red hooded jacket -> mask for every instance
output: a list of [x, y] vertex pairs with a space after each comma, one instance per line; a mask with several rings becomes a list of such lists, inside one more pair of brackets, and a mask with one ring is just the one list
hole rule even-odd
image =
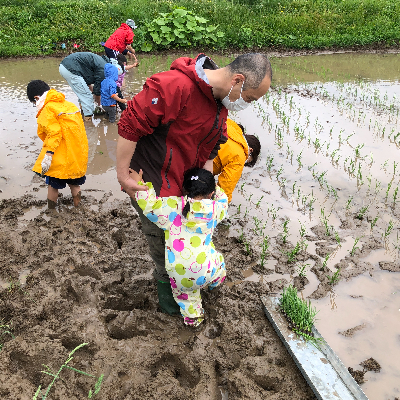
[[127, 45], [132, 44], [133, 40], [134, 34], [132, 30], [126, 23], [122, 23], [120, 27], [113, 33], [105, 43], [104, 46], [112, 50], [120, 51], [118, 52], [122, 53], [125, 49]]
[[215, 158], [221, 144], [227, 142], [226, 123], [228, 111], [221, 102], [213, 97], [212, 89], [205, 74], [203, 69], [217, 69], [216, 64], [202, 53], [196, 59], [185, 57], [179, 58], [172, 63], [170, 71], [158, 73], [147, 79], [142, 90], [132, 100], [128, 102], [126, 110], [121, 115], [118, 132], [121, 137], [138, 143], [131, 162], [131, 168], [136, 171], [143, 170], [143, 180], [152, 182], [158, 196], [181, 196], [184, 171], [194, 167], [202, 168], [207, 160]]

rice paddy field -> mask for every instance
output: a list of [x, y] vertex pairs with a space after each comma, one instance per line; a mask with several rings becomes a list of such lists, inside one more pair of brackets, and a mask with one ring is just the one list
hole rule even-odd
[[[72, 210], [67, 195], [60, 200], [59, 217], [49, 216], [45, 208], [46, 186], [29, 171], [40, 148], [40, 141], [35, 135], [35, 111], [25, 98], [26, 83], [32, 79], [44, 79], [76, 104], [77, 99], [58, 73], [58, 59], [2, 61], [0, 78], [2, 137], [0, 152], [0, 194], [3, 237], [27, 238], [37, 228], [41, 235], [58, 227], [51, 240], [67, 240], [63, 230], [73, 237], [98, 229], [99, 241], [88, 234], [83, 241], [96, 241], [100, 255], [86, 254], [94, 262], [83, 269], [78, 261], [66, 261], [62, 276], [53, 277], [49, 260], [42, 264], [15, 259], [10, 262], [6, 253], [2, 254], [5, 267], [0, 275], [3, 322], [13, 326], [13, 337], [7, 334], [1, 354], [3, 379], [0, 384], [4, 398], [27, 398], [6, 393], [6, 379], [12, 379], [21, 394], [46, 383], [38, 372], [45, 361], [45, 354], [26, 349], [23, 356], [15, 348], [19, 342], [24, 350], [33, 338], [43, 348], [48, 346], [52, 358], [61, 362], [56, 341], [69, 350], [83, 341], [93, 343], [80, 359], [79, 368], [87, 367], [97, 376], [110, 366], [102, 387], [104, 394], [119, 393], [120, 398], [150, 398], [160, 388], [169, 388], [169, 398], [184, 398], [184, 388], [193, 388], [192, 399], [201, 398], [199, 390], [204, 371], [211, 375], [214, 385], [208, 398], [251, 399], [265, 398], [312, 399], [313, 395], [295, 373], [263, 315], [258, 294], [278, 294], [291, 283], [318, 310], [316, 326], [347, 367], [360, 371], [363, 390], [371, 400], [393, 400], [400, 397], [400, 259], [400, 192], [400, 125], [400, 55], [395, 53], [342, 53], [271, 58], [274, 75], [272, 87], [264, 97], [243, 111], [229, 114], [231, 118], [245, 126], [246, 133], [258, 135], [263, 147], [255, 168], [245, 168], [229, 209], [230, 222], [219, 229], [214, 241], [225, 255], [228, 273], [226, 285], [215, 307], [208, 309], [211, 324], [203, 336], [197, 336], [196, 343], [205, 351], [216, 349], [214, 367], [197, 372], [185, 365], [187, 354], [197, 357], [190, 338], [174, 331], [175, 322], [157, 312], [153, 290], [150, 285], [151, 262], [139, 251], [135, 253], [135, 261], [129, 258], [129, 248], [124, 245], [116, 252], [107, 244], [132, 212], [116, 180], [115, 161], [117, 126], [99, 117], [86, 124], [90, 150], [87, 182], [83, 188], [85, 215], [82, 221]], [[56, 301], [58, 292], [71, 313], [62, 315], [72, 333], [67, 334], [60, 321], [45, 326], [47, 320], [38, 318], [35, 325], [19, 319], [18, 312], [27, 300], [11, 283], [17, 284], [46, 310], [45, 298]], [[139, 91], [147, 76], [168, 69], [175, 56], [140, 56], [140, 67], [127, 75], [124, 93], [128, 99]], [[148, 291], [134, 287], [143, 303], [137, 305], [127, 289], [119, 290], [125, 284], [117, 267], [107, 267], [107, 260], [122, 257], [124, 263], [141, 261], [135, 272], [124, 272]], [[174, 333], [186, 345], [186, 352], [172, 351]], [[72, 389], [68, 398], [78, 398], [86, 381], [72, 381], [78, 389]], [[269, 351], [279, 352], [282, 363], [271, 363], [260, 372], [260, 366], [272, 359]], [[381, 368], [367, 369], [360, 364], [372, 357]], [[221, 66], [227, 65], [231, 58], [214, 55], [214, 60]], [[154, 379], [153, 391], [141, 392], [147, 379]], [[55, 389], [59, 399], [68, 392], [60, 382]], [[80, 294], [77, 283], [91, 289], [93, 296]], [[118, 369], [121, 348], [129, 363]], [[87, 328], [81, 328], [86, 314], [92, 319]], [[124, 219], [114, 210], [117, 203], [124, 211]], [[133, 372], [139, 374], [136, 382], [128, 384]], [[257, 376], [271, 376], [268, 385]], [[37, 247], [28, 258], [45, 251]], [[242, 361], [228, 357], [241, 353]], [[11, 360], [14, 353], [20, 356], [14, 365]], [[145, 361], [141, 363], [134, 355], [140, 353]], [[74, 220], [75, 232], [68, 224], [69, 219]], [[136, 323], [129, 320], [132, 307]], [[260, 351], [259, 340], [267, 340]], [[138, 244], [127, 240], [131, 249]], [[283, 376], [293, 385], [285, 386]], [[38, 276], [47, 283], [42, 288]], [[296, 387], [296, 397], [289, 397]], [[145, 244], [138, 235], [142, 250]]]

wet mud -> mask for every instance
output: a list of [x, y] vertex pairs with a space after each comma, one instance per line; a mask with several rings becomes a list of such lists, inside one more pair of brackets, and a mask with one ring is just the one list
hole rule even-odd
[[[194, 332], [183, 325], [182, 318], [167, 316], [158, 309], [156, 286], [151, 274], [153, 268], [146, 241], [140, 230], [140, 221], [128, 200], [103, 201], [84, 193], [81, 207], [73, 208], [71, 196], [62, 197], [56, 210], [47, 210], [44, 201], [29, 196], [0, 202], [0, 256], [1, 268], [0, 314], [12, 329], [2, 336], [4, 345], [0, 354], [0, 398], [10, 400], [31, 398], [40, 384], [45, 389], [52, 378], [42, 373], [44, 363], [54, 371], [60, 367], [74, 348], [83, 342], [88, 344], [75, 353], [71, 366], [98, 377], [105, 374], [100, 394], [103, 399], [222, 399], [225, 394], [231, 399], [290, 399], [315, 399], [312, 393], [264, 315], [259, 296], [282, 287], [280, 283], [244, 282], [203, 294], [206, 320], [200, 331]], [[250, 261], [243, 246], [230, 236], [226, 228], [221, 227], [215, 245], [225, 254], [230, 281], [242, 276], [243, 266]], [[51, 391], [52, 399], [83, 399], [93, 385], [93, 379], [65, 369]], [[34, 208], [40, 210], [32, 220], [23, 219], [25, 211]]]

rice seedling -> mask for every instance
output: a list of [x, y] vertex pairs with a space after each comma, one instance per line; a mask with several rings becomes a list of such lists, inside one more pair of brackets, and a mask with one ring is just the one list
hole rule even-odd
[[377, 222], [379, 218], [379, 216], [377, 216], [370, 222], [371, 230], [372, 231]]
[[388, 226], [385, 230], [383, 234], [383, 236], [385, 239], [389, 236], [393, 229], [394, 225], [392, 220], [390, 220]]
[[325, 270], [326, 266], [327, 268], [327, 263], [329, 259], [331, 254], [328, 254], [324, 259], [322, 265], [321, 270]]
[[263, 238], [261, 254], [261, 266], [264, 266], [265, 259], [268, 252], [269, 244], [269, 239], [268, 235]]
[[328, 275], [327, 274], [328, 279], [328, 283], [331, 285], [333, 285], [337, 283], [340, 279], [340, 268], [338, 268], [334, 274], [332, 276]]
[[386, 192], [385, 199], [387, 202], [389, 192], [391, 188], [392, 184], [392, 182], [389, 182], [388, 185]]
[[288, 227], [289, 219], [286, 219], [283, 223], [283, 233], [281, 235], [282, 240], [285, 245], [287, 238], [289, 231]]
[[279, 305], [282, 312], [288, 320], [290, 324], [289, 327], [298, 335], [303, 337], [305, 341], [311, 343], [318, 348], [321, 340], [314, 337], [312, 332], [312, 328], [316, 320], [316, 316], [318, 312], [315, 308], [311, 306], [311, 301], [306, 301], [298, 297], [296, 288], [290, 285], [286, 289], [284, 288], [280, 299], [279, 300]]
[[335, 238], [336, 241], [338, 245], [338, 247], [341, 247], [341, 240], [337, 231], [335, 230], [333, 230], [333, 231]]
[[247, 256], [251, 255], [252, 251], [250, 243], [246, 238], [244, 242], [245, 248], [245, 253]]
[[[72, 355], [78, 350], [89, 343], [82, 343], [70, 352], [67, 359], [55, 374], [49, 366], [43, 364], [46, 370], [40, 371], [43, 373], [53, 377], [52, 381], [47, 388], [44, 394], [41, 395], [42, 390], [40, 385], [34, 395], [33, 400], [38, 399], [40, 395], [42, 400], [46, 399], [52, 387], [57, 379], [61, 379], [60, 374], [63, 369], [69, 369], [82, 375], [88, 376], [89, 377], [96, 378], [95, 376], [87, 373], [83, 371], [72, 367], [68, 365], [74, 358]], [[88, 393], [88, 398], [91, 398], [97, 394], [100, 390], [104, 375], [102, 374], [97, 380], [94, 386], [94, 390], [90, 389]]]
[[267, 169], [267, 170], [270, 174], [271, 170], [271, 169], [273, 165], [273, 156], [269, 156], [268, 154], [266, 163]]
[[294, 262], [296, 259], [297, 254], [301, 251], [302, 245], [301, 247], [301, 242], [297, 242], [295, 247], [290, 251], [285, 251], [281, 250], [282, 254], [286, 255], [288, 258], [287, 262], [290, 264]]
[[369, 205], [366, 206], [361, 208], [358, 212], [356, 216], [357, 219], [362, 220], [363, 220], [364, 216], [364, 215], [367, 211], [369, 209]]
[[310, 266], [310, 264], [302, 264], [304, 265], [299, 265], [297, 271], [299, 276], [302, 277], [306, 277], [306, 268]]
[[260, 199], [257, 201], [256, 206], [258, 209], [260, 206], [261, 202], [264, 197], [264, 195], [262, 195]]
[[302, 224], [300, 220], [299, 219], [300, 227], [299, 231], [300, 237], [303, 240], [305, 236], [306, 232], [306, 230], [305, 225]]
[[359, 241], [362, 237], [356, 237], [355, 241], [351, 250], [350, 253], [351, 256], [354, 256], [356, 250], [360, 248], [357, 245]]
[[397, 197], [398, 193], [398, 188], [397, 186], [393, 194], [393, 202], [395, 205]]
[[284, 169], [283, 171], [283, 167], [282, 165], [278, 171], [276, 176], [277, 180], [279, 180], [279, 176], [283, 173]]
[[292, 193], [294, 196], [295, 191], [296, 183], [298, 181], [295, 181], [292, 186]]
[[323, 208], [321, 208], [321, 215], [320, 219], [322, 223], [325, 228], [325, 232], [327, 236], [330, 236], [332, 232], [333, 228], [333, 226], [329, 225], [329, 219], [328, 221], [329, 215], [328, 218], [325, 214], [325, 209]]
[[235, 214], [240, 214], [241, 210], [240, 212], [241, 208], [241, 204], [240, 203], [237, 207], [237, 213]]
[[349, 196], [351, 197], [347, 200], [346, 207], [347, 212], [350, 208], [351, 204], [351, 203], [353, 199], [353, 196]]

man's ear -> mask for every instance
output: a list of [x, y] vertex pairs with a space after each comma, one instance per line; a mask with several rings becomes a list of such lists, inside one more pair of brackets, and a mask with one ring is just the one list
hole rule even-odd
[[245, 78], [243, 74], [234, 74], [231, 79], [231, 86], [234, 86], [241, 83], [242, 82], [244, 82]]

